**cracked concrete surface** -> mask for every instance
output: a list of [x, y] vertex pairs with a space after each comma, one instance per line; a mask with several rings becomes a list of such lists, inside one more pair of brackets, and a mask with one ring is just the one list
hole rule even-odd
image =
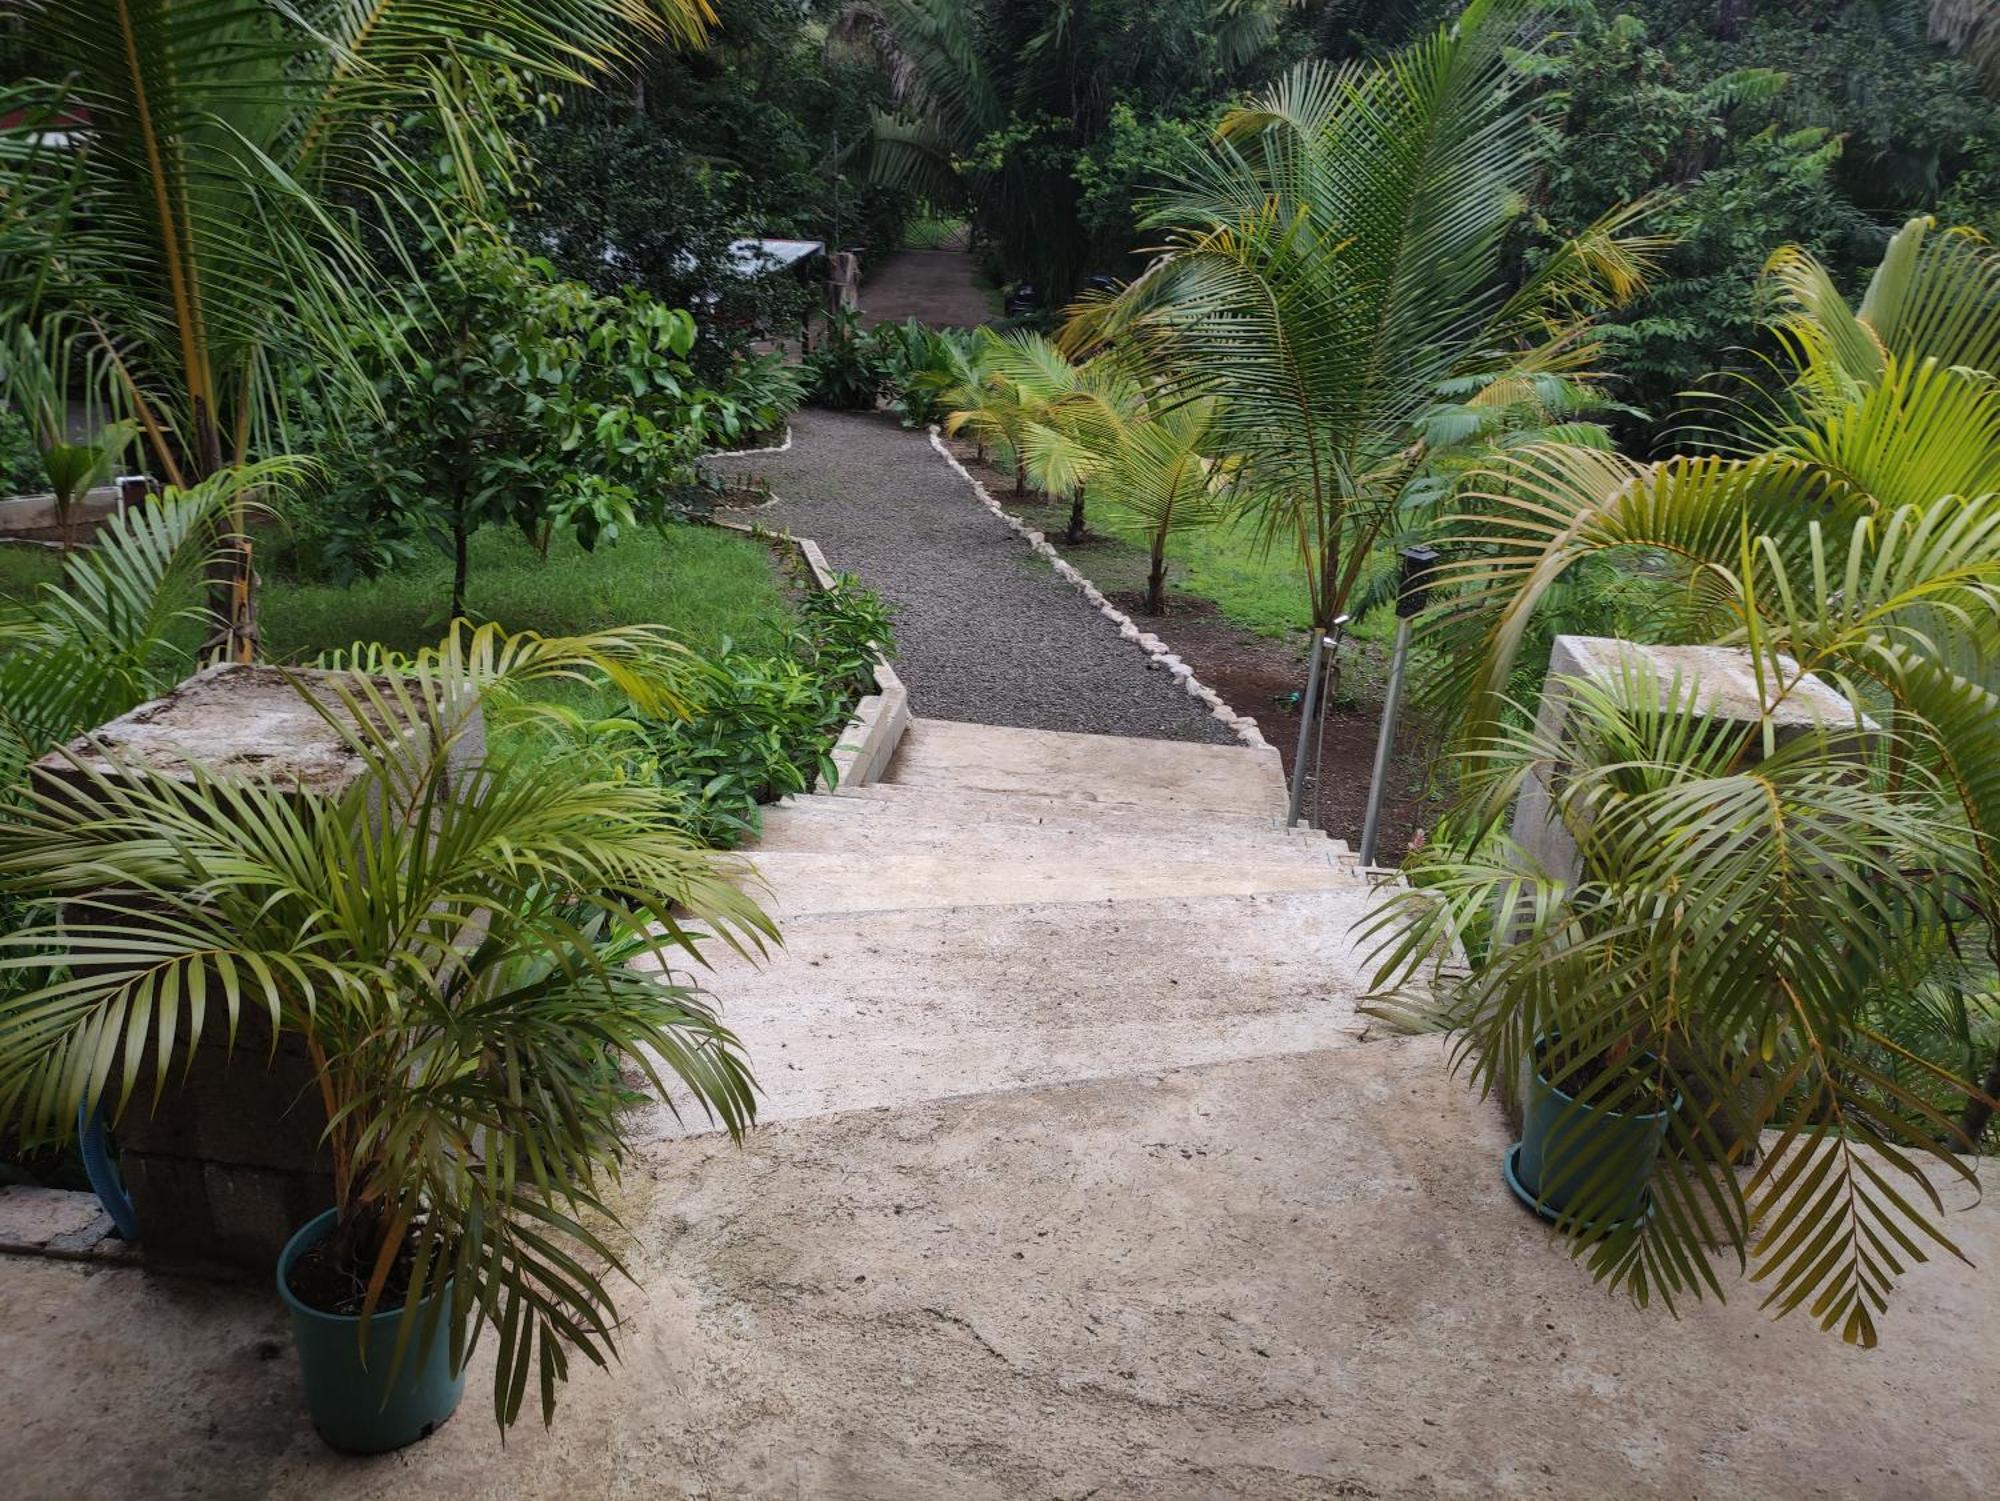
[[[773, 821], [763, 859], [797, 833], [823, 856], [841, 819], [866, 826], [868, 859], [894, 865], [913, 851], [1016, 880], [1014, 848], [1035, 868], [1150, 852], [1160, 872], [1209, 870], [1218, 859], [1324, 862], [1324, 889], [1049, 902], [1033, 881], [1014, 900], [850, 911], [813, 898], [769, 970], [720, 970], [714, 985], [768, 1085], [767, 1118], [739, 1150], [714, 1133], [651, 1140], [623, 1186], [632, 1252], [618, 1367], [576, 1370], [551, 1430], [529, 1420], [502, 1445], [488, 1418], [492, 1343], [478, 1356], [463, 1411], [432, 1439], [395, 1455], [353, 1461], [324, 1450], [305, 1422], [287, 1327], [269, 1288], [210, 1286], [53, 1261], [0, 1260], [0, 1489], [20, 1498], [710, 1498], [1653, 1497], [1982, 1498], [2000, 1470], [2000, 1210], [1954, 1212], [1950, 1228], [1977, 1266], [1923, 1265], [1904, 1280], [1876, 1351], [1849, 1349], [1797, 1317], [1773, 1324], [1746, 1283], [1675, 1318], [1605, 1294], [1502, 1186], [1500, 1112], [1450, 1076], [1442, 1042], [1371, 1035], [1352, 1011], [1362, 972], [1348, 925], [1369, 898], [1337, 845], [1255, 822], [1269, 758], [1191, 746], [1185, 782], [1154, 766], [1130, 785], [1071, 739], [1032, 750], [1012, 739], [966, 781], [990, 787], [1005, 761], [1011, 792], [974, 794], [978, 817], [955, 820], [945, 789], [848, 808], [815, 798]], [[786, 866], [785, 882], [869, 889], [866, 863]], [[926, 776], [921, 732], [901, 771]]]

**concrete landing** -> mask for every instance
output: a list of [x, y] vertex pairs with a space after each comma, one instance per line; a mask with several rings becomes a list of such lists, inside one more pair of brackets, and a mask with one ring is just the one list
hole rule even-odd
[[216, 1287], [50, 1261], [0, 1261], [0, 1469], [8, 1496], [193, 1498], [843, 1498], [1604, 1498], [1984, 1498], [2000, 1470], [2000, 1206], [1954, 1213], [1950, 1230], [1978, 1266], [1923, 1265], [1905, 1280], [1872, 1353], [1759, 1311], [1752, 1287], [1673, 1316], [1604, 1294], [1503, 1186], [1500, 1112], [1450, 1075], [1441, 1041], [1385, 1037], [1355, 1010], [1366, 972], [1353, 927], [1378, 897], [1338, 843], [1283, 830], [1276, 758], [1230, 749], [921, 723], [886, 785], [774, 809], [756, 850], [787, 940], [768, 964], [722, 963], [709, 983], [749, 1048], [763, 1093], [762, 1123], [742, 1146], [649, 1114], [622, 1204], [634, 1233], [617, 1368], [577, 1367], [551, 1432], [528, 1421], [502, 1445], [487, 1419], [494, 1341], [477, 1355], [463, 1412], [428, 1442], [370, 1461], [333, 1456], [306, 1426], [287, 1325], [268, 1287]]
[[1005, 728], [917, 718], [907, 732], [886, 781], [912, 787], [939, 787], [978, 793], [1066, 797], [1106, 803], [1133, 803], [1191, 813], [1214, 812], [1246, 813], [1281, 819], [1285, 810], [1284, 783], [1276, 750], [1039, 730]]
[[1771, 1324], [1747, 1288], [1673, 1318], [1604, 1295], [1508, 1196], [1496, 1166], [1506, 1140], [1497, 1117], [1448, 1075], [1439, 1045], [1425, 1040], [1340, 1049], [786, 1122], [759, 1130], [741, 1151], [712, 1136], [655, 1148], [628, 1187], [639, 1247], [617, 1368], [578, 1370], [551, 1432], [528, 1421], [501, 1446], [484, 1410], [493, 1343], [482, 1348], [462, 1413], [429, 1441], [395, 1455], [357, 1462], [327, 1452], [305, 1425], [286, 1326], [269, 1289], [212, 1287], [50, 1262], [7, 1263], [0, 1314], [0, 1375], [9, 1399], [0, 1462], [10, 1496], [356, 1500], [556, 1498], [1249, 1498], [1972, 1498], [1990, 1496], [2000, 1443], [1989, 1409], [2000, 1384], [2000, 1342], [1992, 1338], [2000, 1225], [1991, 1213], [1959, 1215], [1953, 1229], [1982, 1268], [1922, 1267], [1907, 1282], [1875, 1352], [1848, 1349], [1797, 1319]]

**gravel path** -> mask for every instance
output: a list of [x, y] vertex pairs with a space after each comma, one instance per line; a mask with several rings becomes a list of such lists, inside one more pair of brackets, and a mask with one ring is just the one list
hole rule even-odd
[[980, 276], [975, 258], [961, 248], [926, 251], [903, 251], [891, 258], [865, 280], [860, 293], [863, 324], [896, 323], [913, 316], [931, 327], [970, 327], [987, 322], [993, 315], [993, 307]]
[[1234, 736], [1070, 586], [1058, 579], [944, 462], [923, 433], [904, 430], [892, 416], [807, 411], [794, 415], [791, 450], [728, 461], [729, 474], [761, 474], [781, 499], [750, 514], [758, 523], [818, 540], [835, 569], [854, 573], [899, 607], [897, 669], [909, 688], [913, 712], [923, 716], [988, 724], [1233, 744]]

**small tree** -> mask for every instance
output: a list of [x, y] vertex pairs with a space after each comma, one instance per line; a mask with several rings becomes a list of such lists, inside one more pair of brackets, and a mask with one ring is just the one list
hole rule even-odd
[[504, 244], [467, 251], [447, 261], [437, 285], [410, 297], [364, 350], [375, 363], [383, 416], [353, 436], [335, 467], [342, 477], [333, 526], [351, 540], [346, 551], [357, 571], [370, 572], [417, 538], [428, 539], [453, 559], [450, 614], [464, 614], [471, 537], [483, 524], [512, 522], [544, 553], [558, 529], [569, 528], [587, 550], [643, 519], [661, 521], [672, 484], [689, 476], [703, 440], [692, 373], [685, 360], [696, 334], [692, 317], [639, 293], [625, 299], [599, 296], [580, 284], [556, 281], [547, 263]]

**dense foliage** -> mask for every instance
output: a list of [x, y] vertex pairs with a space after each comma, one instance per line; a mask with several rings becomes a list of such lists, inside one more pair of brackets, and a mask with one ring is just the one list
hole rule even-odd
[[524, 241], [550, 257], [564, 274], [608, 293], [633, 285], [700, 314], [699, 364], [735, 349], [760, 328], [789, 335], [818, 303], [816, 275], [739, 276], [728, 248], [742, 236], [794, 237], [860, 249], [866, 267], [898, 248], [914, 201], [906, 191], [870, 181], [858, 165], [874, 107], [888, 102], [887, 84], [867, 61], [826, 45], [826, 21], [838, 7], [815, 0], [721, 0], [712, 43], [698, 52], [657, 52], [616, 88], [565, 91], [520, 136], [536, 167], [516, 212]]
[[1776, 349], [1763, 330], [1768, 307], [1760, 276], [1766, 259], [1783, 244], [1808, 246], [1843, 287], [1856, 288], [1881, 255], [1891, 227], [1912, 212], [1935, 210], [1948, 222], [2000, 228], [2000, 103], [1982, 91], [1974, 66], [1927, 38], [1925, 7], [1909, 3], [1827, 5], [1804, 0], [1735, 4], [1706, 0], [1602, 0], [1568, 8], [1574, 35], [1550, 52], [1542, 71], [1568, 103], [1548, 120], [1548, 166], [1535, 211], [1554, 233], [1572, 233], [1614, 203], [1661, 194], [1648, 227], [1675, 240], [1648, 289], [1606, 323], [1607, 357], [1621, 394], [1650, 417], [1625, 432], [1642, 449], [1673, 436], [1682, 394], [1727, 369], [1757, 371]]
[[[1584, 1205], [1564, 1225], [1595, 1271], [1641, 1298], [1720, 1293], [1704, 1238], [1753, 1263], [1776, 1303], [1866, 1345], [1902, 1271], [1953, 1245], [1933, 1180], [1971, 1175], [1960, 1156], [1988, 1131], [2000, 1078], [1992, 993], [2000, 962], [2000, 877], [1993, 836], [2000, 827], [2000, 333], [2000, 257], [1973, 236], [1917, 218], [1898, 232], [1858, 304], [1849, 306], [1823, 263], [1795, 248], [1773, 262], [1781, 377], [1747, 418], [1759, 442], [1741, 456], [1637, 462], [1602, 450], [1542, 444], [1500, 468], [1456, 537], [1437, 696], [1460, 716], [1469, 816], [1401, 908], [1384, 980], [1469, 956], [1469, 975], [1432, 975], [1444, 1022], [1466, 1031], [1481, 1079], [1509, 1090], [1539, 1038], [1560, 1036], [1573, 1058], [1551, 1081], [1623, 1114], [1669, 1108], [1670, 1147], [1651, 1177], [1656, 1213], [1618, 1225]], [[1672, 560], [1680, 605], [1660, 626], [1664, 640], [1739, 646], [1756, 664], [1758, 711], [1736, 722], [1711, 714], [1708, 691], [1655, 671], [1564, 685], [1576, 705], [1568, 745], [1509, 710], [1504, 690], [1542, 596], [1580, 562], [1640, 552]], [[1579, 849], [1575, 870], [1549, 869], [1496, 830], [1531, 777], [1551, 782], [1556, 815]], [[1811, 730], [1780, 743], [1773, 727], [1787, 707], [1831, 691], [1845, 700]], [[1728, 1172], [1767, 1129], [1778, 1132], [1747, 1177]], [[1956, 988], [1966, 1014], [1936, 1026], [1937, 990]], [[1643, 1056], [1645, 1067], [1590, 1079], [1585, 1065]]]
[[773, 361], [748, 362], [742, 395], [705, 388], [687, 361], [696, 334], [693, 318], [638, 291], [621, 298], [555, 279], [547, 263], [504, 243], [468, 249], [442, 262], [427, 288], [410, 290], [401, 308], [357, 342], [356, 357], [370, 367], [379, 398], [377, 417], [330, 439], [329, 462], [338, 478], [321, 521], [320, 567], [336, 578], [376, 573], [427, 541], [454, 559], [450, 615], [463, 613], [470, 537], [482, 524], [512, 524], [544, 550], [555, 531], [571, 532], [586, 549], [615, 540], [624, 528], [667, 520], [704, 447], [732, 445], [777, 425], [793, 388]]
[[677, 799], [676, 822], [702, 844], [728, 849], [757, 832], [759, 806], [838, 779], [831, 748], [862, 694], [874, 691], [873, 662], [895, 651], [889, 612], [875, 595], [844, 574], [830, 590], [808, 592], [799, 603], [799, 622], [782, 651], [753, 655], [725, 647], [686, 682], [687, 714], [644, 722], [638, 730], [647, 750], [624, 761], [627, 774], [658, 781]]

